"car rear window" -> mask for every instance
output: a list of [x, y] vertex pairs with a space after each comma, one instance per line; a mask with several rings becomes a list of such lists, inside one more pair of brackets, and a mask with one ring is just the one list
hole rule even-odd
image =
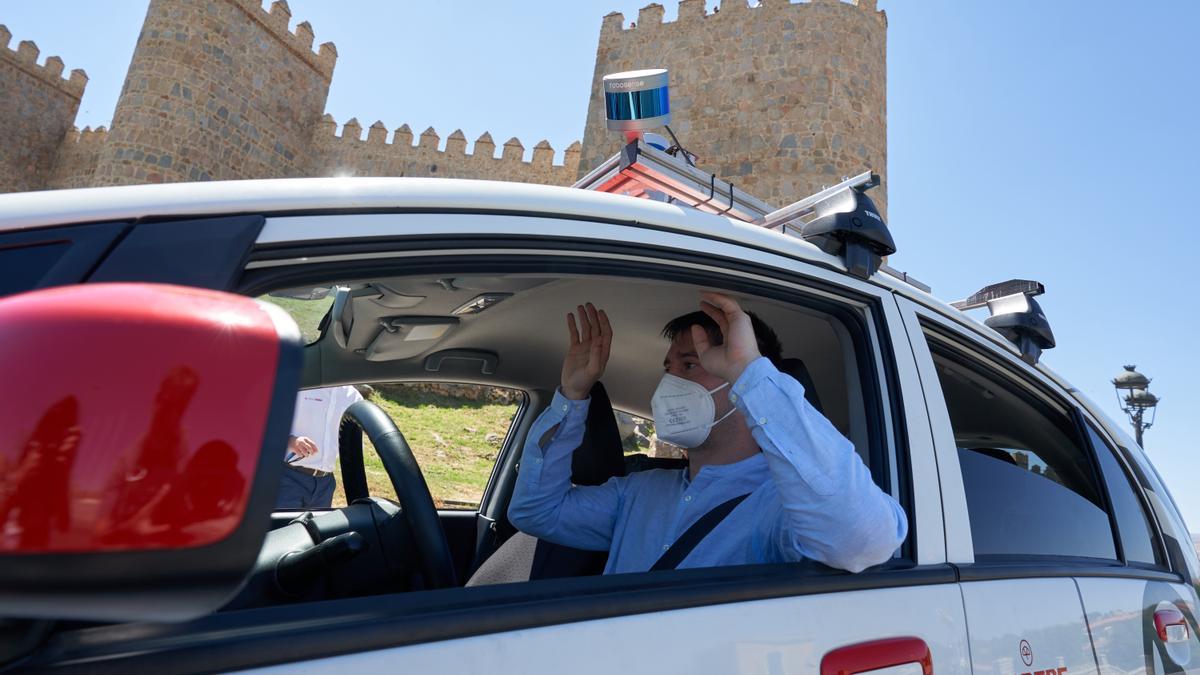
[[1105, 498], [1089, 453], [1069, 413], [1047, 403], [1020, 383], [982, 366], [966, 355], [935, 351], [934, 357], [957, 445], [976, 558], [999, 556], [1062, 556], [1117, 559], [1117, 553]]

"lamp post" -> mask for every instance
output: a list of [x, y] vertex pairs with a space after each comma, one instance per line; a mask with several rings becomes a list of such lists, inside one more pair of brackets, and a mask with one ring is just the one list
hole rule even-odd
[[[1143, 432], [1153, 425], [1156, 414], [1156, 407], [1160, 399], [1148, 391], [1151, 380], [1135, 370], [1136, 365], [1125, 365], [1125, 370], [1114, 379], [1112, 383], [1116, 390], [1120, 407], [1129, 418], [1130, 422], [1134, 429], [1137, 443], [1144, 448], [1143, 439]], [[1150, 412], [1150, 421], [1146, 421], [1146, 412]]]

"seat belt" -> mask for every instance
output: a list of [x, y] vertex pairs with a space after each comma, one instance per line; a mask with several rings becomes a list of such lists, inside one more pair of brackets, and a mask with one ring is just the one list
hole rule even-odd
[[686, 530], [656, 562], [649, 571], [656, 571], [676, 568], [691, 551], [721, 522], [725, 519], [734, 508], [750, 495], [747, 493], [731, 499], [715, 507], [705, 514]]

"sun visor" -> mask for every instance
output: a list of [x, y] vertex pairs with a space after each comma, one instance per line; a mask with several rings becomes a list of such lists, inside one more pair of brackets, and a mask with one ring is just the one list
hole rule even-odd
[[387, 361], [407, 359], [424, 353], [435, 345], [458, 325], [459, 321], [456, 317], [436, 317], [413, 316], [411, 317], [388, 317], [379, 319], [382, 329], [366, 348], [365, 357], [367, 361]]

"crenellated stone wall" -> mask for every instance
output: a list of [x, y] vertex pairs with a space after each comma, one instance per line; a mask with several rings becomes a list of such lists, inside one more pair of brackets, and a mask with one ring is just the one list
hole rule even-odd
[[664, 24], [664, 6], [653, 3], [640, 11], [636, 22], [627, 26], [621, 13], [611, 13], [603, 19], [583, 145], [581, 172], [590, 169], [620, 148], [622, 136], [606, 129], [601, 79], [607, 73], [665, 66], [670, 72], [672, 127], [685, 148], [699, 156], [698, 165], [779, 207], [869, 168], [881, 173], [885, 184], [870, 193], [880, 209], [886, 211], [886, 17], [873, 0], [820, 0], [791, 4], [786, 0], [763, 0], [754, 8], [744, 0], [724, 0], [716, 13], [706, 13], [704, 0], [681, 0], [677, 20]]
[[324, 109], [337, 58], [335, 45], [326, 42], [314, 51], [314, 31], [306, 21], [290, 29], [292, 14], [285, 0], [276, 0], [264, 11], [261, 0], [150, 0], [146, 16], [110, 128], [75, 130], [72, 125], [88, 77], [79, 69], [62, 79], [63, 61], [53, 56], [38, 66], [36, 45], [26, 41], [11, 51], [9, 31], [0, 25], [0, 192], [139, 183], [339, 175], [471, 178], [568, 185], [620, 148], [622, 136], [605, 128], [600, 78], [609, 72], [666, 66], [671, 72], [673, 128], [686, 148], [699, 155], [699, 166], [778, 206], [869, 168], [884, 176], [885, 186], [871, 193], [880, 208], [886, 210], [886, 18], [872, 0], [811, 0], [807, 2], [726, 0], [711, 14], [702, 0], [681, 0], [677, 20], [665, 24], [663, 5], [649, 4], [629, 26], [619, 12], [603, 18], [583, 144], [573, 143], [559, 155], [543, 140], [527, 154], [519, 139], [508, 139], [498, 152], [487, 132], [470, 145], [461, 130], [442, 140], [431, 127], [415, 137], [406, 124], [391, 132], [379, 121], [365, 131], [355, 118], [341, 127]]
[[313, 32], [309, 23], [299, 23], [294, 33], [288, 31], [291, 11], [283, 0], [275, 0], [267, 13], [256, 0], [151, 0], [93, 184], [100, 185], [308, 176], [308, 152], [313, 130], [323, 111], [337, 55], [333, 44], [323, 44], [317, 53], [312, 52]]
[[79, 188], [92, 186], [100, 156], [108, 140], [108, 133], [106, 128], [102, 126], [95, 129], [86, 127], [81, 131], [74, 127], [69, 130], [59, 148], [57, 157], [46, 187], [53, 189]]
[[389, 143], [387, 127], [379, 120], [368, 127], [366, 139], [362, 139], [362, 128], [356, 118], [346, 122], [338, 136], [336, 121], [326, 114], [313, 141], [314, 175], [412, 176], [501, 180], [559, 185], [568, 185], [574, 182], [578, 168], [580, 146], [577, 141], [566, 149], [560, 163], [555, 163], [555, 151], [545, 139], [533, 148], [530, 161], [523, 161], [524, 145], [514, 137], [505, 142], [500, 158], [495, 156], [495, 143], [486, 132], [475, 141], [471, 153], [467, 153], [467, 139], [461, 130], [456, 130], [446, 140], [444, 149], [440, 149], [440, 139], [433, 127], [425, 129], [414, 146], [412, 130], [405, 124], [395, 130]]
[[12, 35], [5, 25], [0, 25], [0, 191], [20, 191], [42, 189], [53, 168], [61, 145], [75, 118], [87, 79], [83, 70], [72, 70], [67, 79], [63, 78], [64, 63], [58, 56], [51, 56], [38, 65], [39, 49], [33, 41], [21, 41], [15, 50], [8, 48]]

